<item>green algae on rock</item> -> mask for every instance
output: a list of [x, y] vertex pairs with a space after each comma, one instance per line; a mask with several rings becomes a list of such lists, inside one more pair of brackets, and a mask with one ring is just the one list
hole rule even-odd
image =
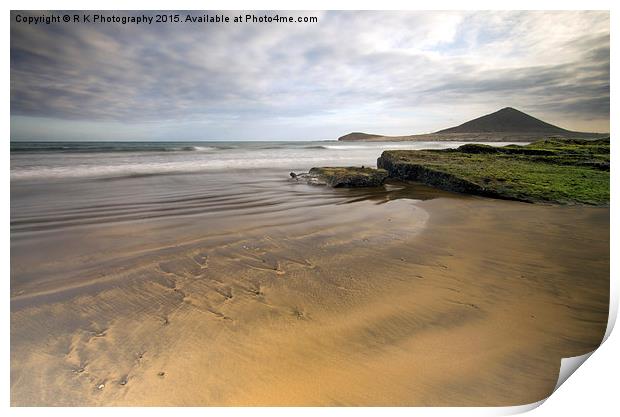
[[524, 146], [512, 145], [495, 148], [487, 145], [467, 144], [456, 149], [436, 150], [406, 150], [384, 151], [377, 162], [377, 166], [388, 171], [390, 177], [406, 180], [414, 180], [446, 190], [521, 201], [574, 204], [608, 205], [610, 192], [609, 157], [610, 142], [608, 138], [596, 140], [561, 139], [543, 140]]

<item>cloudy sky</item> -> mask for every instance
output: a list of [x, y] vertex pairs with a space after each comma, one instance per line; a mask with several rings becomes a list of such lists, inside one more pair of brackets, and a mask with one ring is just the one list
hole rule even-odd
[[[510, 105], [544, 120], [572, 130], [609, 132], [609, 12], [411, 12], [290, 12], [289, 16], [317, 16], [319, 23], [163, 24], [69, 24], [31, 25], [16, 22], [17, 12], [11, 12], [11, 140], [300, 140], [333, 139], [352, 131], [399, 135], [437, 131]], [[30, 12], [34, 17], [45, 13]]]

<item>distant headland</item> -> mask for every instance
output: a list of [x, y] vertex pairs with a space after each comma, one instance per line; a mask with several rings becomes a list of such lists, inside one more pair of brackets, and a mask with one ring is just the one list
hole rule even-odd
[[579, 132], [567, 130], [543, 121], [511, 107], [507, 107], [493, 113], [482, 116], [464, 123], [458, 126], [445, 129], [432, 133], [401, 136], [390, 136], [357, 132], [353, 132], [338, 138], [339, 141], [467, 141], [525, 141], [529, 142], [543, 138], [573, 138], [592, 139], [608, 137], [608, 133]]

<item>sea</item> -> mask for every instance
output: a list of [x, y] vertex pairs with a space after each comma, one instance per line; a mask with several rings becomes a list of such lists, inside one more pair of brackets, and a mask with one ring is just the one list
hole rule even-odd
[[[160, 176], [180, 174], [199, 174], [237, 171], [250, 173], [261, 169], [306, 170], [314, 166], [353, 166], [357, 165], [374, 166], [382, 151], [393, 149], [440, 149], [460, 146], [466, 142], [349, 142], [327, 141], [281, 141], [277, 142], [11, 142], [11, 182], [44, 182], [62, 180], [81, 180], [111, 178], [125, 178], [155, 175]], [[487, 143], [493, 145], [507, 145], [503, 143]]]

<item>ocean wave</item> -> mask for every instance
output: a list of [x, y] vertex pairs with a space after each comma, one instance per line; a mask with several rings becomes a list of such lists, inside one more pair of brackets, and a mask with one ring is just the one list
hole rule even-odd
[[[269, 168], [293, 169], [292, 161], [295, 161], [295, 167], [301, 167], [308, 169], [313, 166], [319, 166], [326, 163], [326, 159], [319, 157], [302, 157], [298, 155], [284, 155], [280, 157], [258, 158], [244, 157], [225, 159], [212, 158], [201, 160], [191, 160], [168, 162], [136, 162], [113, 165], [99, 164], [85, 165], [44, 166], [12, 167], [10, 177], [12, 181], [32, 181], [52, 179], [108, 178], [130, 178], [159, 175], [186, 174], [233, 170], [271, 169]], [[351, 156], [328, 161], [332, 164], [359, 164], [359, 157]]]
[[204, 152], [207, 151], [211, 151], [218, 150], [218, 148], [217, 147], [207, 146], [190, 146], [191, 149], [187, 149], [187, 150], [200, 151]]
[[29, 143], [25, 144], [11, 143], [11, 153], [114, 153], [171, 152], [202, 152], [218, 150], [218, 147], [212, 146], [187, 145], [179, 144], [155, 144], [151, 143], [145, 144], [136, 143], [132, 144], [125, 143], [117, 145], [113, 144], [93, 144], [83, 143], [60, 144], [52, 143], [48, 144], [40, 143]]
[[366, 149], [373, 149], [377, 148], [377, 146], [367, 145], [366, 146], [362, 145], [321, 145], [316, 148], [319, 148], [331, 150], [345, 150]]

